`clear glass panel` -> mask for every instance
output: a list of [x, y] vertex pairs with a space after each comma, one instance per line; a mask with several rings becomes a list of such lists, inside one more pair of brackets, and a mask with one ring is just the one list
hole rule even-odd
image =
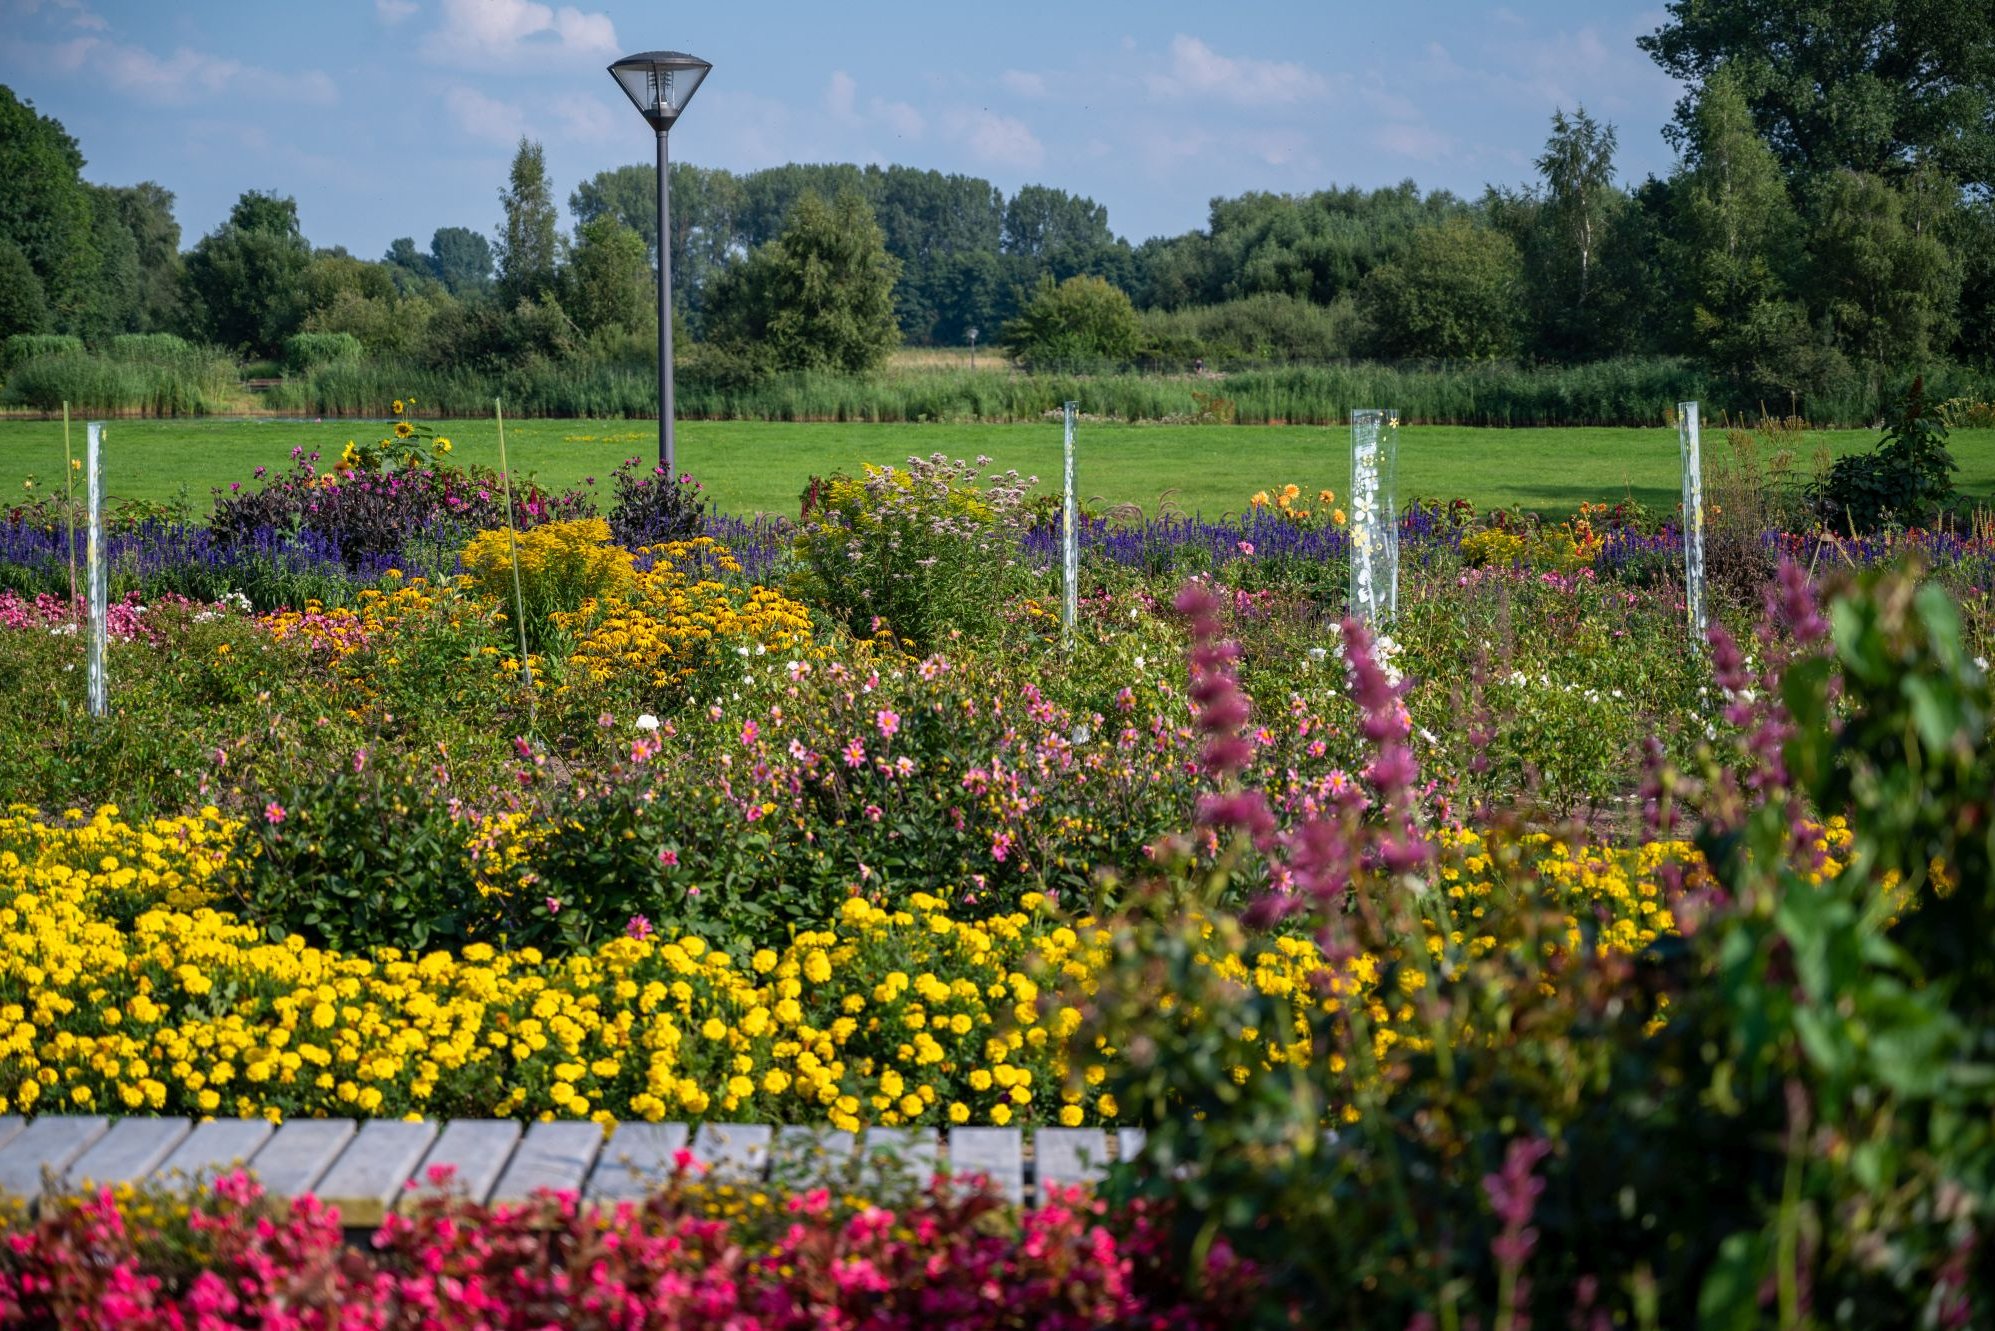
[[1700, 421], [1699, 402], [1678, 403], [1679, 442], [1682, 465], [1682, 527], [1684, 539], [1686, 601], [1689, 629], [1693, 643], [1701, 643], [1706, 625], [1704, 607], [1705, 564], [1704, 559], [1704, 512], [1702, 502]]

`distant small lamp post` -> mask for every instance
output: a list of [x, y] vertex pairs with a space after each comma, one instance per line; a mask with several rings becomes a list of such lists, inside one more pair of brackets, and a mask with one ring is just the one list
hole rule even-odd
[[976, 369], [976, 344], [979, 334], [979, 328], [970, 325], [966, 330], [970, 351], [970, 361], [972, 370]]
[[710, 63], [681, 52], [654, 51], [623, 57], [607, 69], [656, 133], [657, 154], [659, 350], [659, 462], [669, 475], [676, 475], [672, 341], [668, 156], [667, 135], [711, 67]]

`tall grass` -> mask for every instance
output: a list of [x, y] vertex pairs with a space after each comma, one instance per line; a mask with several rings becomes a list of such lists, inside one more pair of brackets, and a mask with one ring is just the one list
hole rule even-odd
[[[1710, 418], [1796, 411], [1818, 426], [1868, 426], [1903, 382], [1853, 383], [1812, 398], [1765, 403], [1721, 384], [1688, 359], [1646, 356], [1567, 366], [1337, 362], [1199, 375], [1107, 371], [1067, 373], [904, 363], [867, 377], [795, 373], [744, 384], [705, 377], [695, 357], [682, 363], [677, 403], [682, 418], [838, 422], [1016, 421], [1042, 418], [1072, 399], [1089, 415], [1126, 421], [1341, 425], [1355, 406], [1396, 407], [1407, 422], [1488, 426], [1634, 426], [1659, 424], [1677, 401], [1699, 400]], [[554, 418], [656, 418], [655, 370], [651, 363], [619, 357], [580, 355], [489, 372], [463, 367], [440, 369], [387, 359], [338, 359], [292, 374], [260, 400], [266, 410], [304, 415], [365, 417], [386, 415], [393, 400], [415, 396], [427, 415], [480, 418], [497, 395], [516, 416]], [[91, 411], [178, 415], [220, 411], [236, 389], [226, 359], [201, 349], [161, 345], [141, 357], [136, 346], [102, 357], [72, 351], [34, 357], [11, 372], [1, 402], [54, 411], [65, 400]], [[1926, 373], [1929, 397], [1995, 400], [1995, 374], [1943, 367]]]
[[9, 370], [0, 404], [54, 413], [67, 401], [78, 412], [112, 415], [181, 416], [209, 414], [229, 409], [240, 387], [234, 363], [226, 356], [167, 337], [155, 347], [119, 346], [103, 355], [71, 350], [30, 358]]

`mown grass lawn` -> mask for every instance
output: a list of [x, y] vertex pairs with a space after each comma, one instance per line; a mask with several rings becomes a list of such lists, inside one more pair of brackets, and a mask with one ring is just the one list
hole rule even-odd
[[[1657, 508], [1676, 505], [1679, 481], [1676, 434], [1670, 429], [1561, 428], [1510, 429], [1422, 426], [1401, 431], [1399, 496], [1468, 497], [1481, 506], [1516, 504], [1562, 515], [1584, 500], [1614, 500], [1629, 494]], [[679, 464], [702, 479], [724, 510], [792, 514], [809, 476], [940, 451], [1037, 474], [1046, 492], [1057, 486], [1062, 440], [1058, 424], [803, 424], [691, 421], [679, 426]], [[1078, 483], [1084, 496], [1154, 509], [1167, 494], [1182, 509], [1212, 516], [1241, 509], [1251, 492], [1293, 481], [1310, 492], [1327, 485], [1342, 495], [1350, 483], [1346, 428], [1083, 424], [1079, 437]], [[184, 491], [200, 505], [212, 487], [249, 481], [254, 467], [283, 468], [294, 445], [335, 457], [347, 440], [380, 437], [384, 421], [113, 420], [106, 438], [107, 493], [114, 498], [167, 500]], [[526, 420], [507, 423], [508, 452], [515, 469], [558, 489], [594, 476], [602, 488], [622, 458], [655, 456], [655, 425], [642, 421]], [[61, 422], [0, 421], [0, 494], [19, 495], [24, 479], [60, 485], [63, 451]], [[1995, 499], [1995, 430], [1957, 432], [1952, 441], [1964, 493]], [[438, 422], [461, 462], [497, 465], [499, 447], [491, 420]], [[1826, 431], [1810, 437], [1839, 453], [1862, 451], [1878, 438], [1872, 431]], [[1706, 468], [1725, 451], [1722, 431], [1706, 429]], [[81, 423], [71, 430], [76, 456], [83, 454]]]

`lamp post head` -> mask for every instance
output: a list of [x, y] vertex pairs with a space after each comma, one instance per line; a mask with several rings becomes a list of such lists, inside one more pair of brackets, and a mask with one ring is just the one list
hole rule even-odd
[[676, 121], [711, 67], [710, 63], [681, 52], [655, 51], [626, 56], [609, 66], [609, 71], [634, 105], [655, 130], [667, 131]]

